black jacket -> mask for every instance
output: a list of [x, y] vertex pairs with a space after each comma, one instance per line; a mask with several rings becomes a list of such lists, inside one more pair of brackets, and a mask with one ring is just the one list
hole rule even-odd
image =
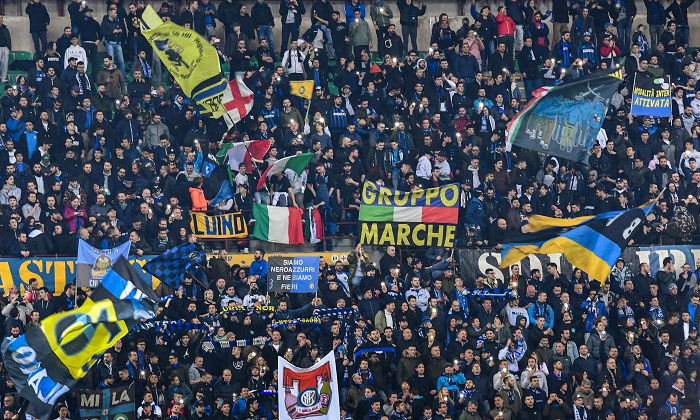
[[[279, 13], [282, 19], [283, 24], [286, 20], [287, 14], [290, 9], [290, 4], [291, 0], [282, 0], [280, 4]], [[305, 8], [302, 0], [297, 0], [297, 7], [296, 5], [297, 12], [295, 15], [295, 24], [300, 26], [302, 17], [305, 13]]]
[[0, 25], [0, 47], [6, 47], [11, 50], [12, 50], [12, 45], [11, 38], [9, 30], [7, 26], [3, 24], [4, 25]]
[[262, 3], [256, 2], [251, 11], [251, 16], [252, 24], [256, 30], [260, 25], [267, 25], [274, 26], [274, 18], [271, 9], [267, 3]]
[[[122, 42], [125, 40], [126, 32], [123, 22], [121, 19], [110, 20], [108, 16], [104, 16], [101, 26], [101, 35], [104, 37], [105, 41], [118, 42]], [[113, 31], [120, 28], [123, 32], [115, 34]]]
[[[401, 25], [418, 26], [418, 17], [425, 15], [428, 6], [424, 3], [420, 9], [412, 2], [411, 5], [407, 5], [405, 0], [397, 0], [397, 4], [400, 14], [400, 21]], [[411, 13], [411, 9], [413, 9], [413, 13]]]
[[25, 9], [25, 14], [29, 15], [30, 25], [30, 33], [37, 32], [46, 32], [51, 19], [46, 8], [43, 4], [39, 2], [35, 3], [32, 2], [27, 5]]
[[218, 11], [218, 18], [223, 24], [227, 31], [232, 31], [232, 24], [235, 20], [235, 17], [239, 15], [241, 7], [241, 4], [238, 0], [232, 1], [223, 0], [219, 6]]

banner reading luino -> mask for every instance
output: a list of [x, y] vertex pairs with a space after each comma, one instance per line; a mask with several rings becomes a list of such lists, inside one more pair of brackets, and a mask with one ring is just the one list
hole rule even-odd
[[459, 187], [456, 183], [434, 188], [407, 192], [389, 189], [368, 181], [363, 188], [359, 219], [362, 223], [361, 230], [361, 242], [365, 244], [428, 247], [432, 246], [453, 247], [459, 210]]
[[204, 213], [196, 212], [190, 212], [191, 218], [191, 230], [199, 237], [205, 239], [239, 239], [248, 237], [247, 223], [244, 216], [239, 212], [214, 215], [208, 215]]

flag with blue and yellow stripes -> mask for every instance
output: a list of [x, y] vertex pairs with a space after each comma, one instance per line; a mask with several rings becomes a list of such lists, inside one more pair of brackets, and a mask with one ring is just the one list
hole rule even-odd
[[616, 261], [635, 233], [642, 225], [654, 204], [622, 211], [608, 212], [593, 216], [586, 216], [569, 219], [563, 219], [534, 215], [529, 218], [529, 232], [514, 236], [508, 242], [503, 244], [501, 268], [506, 267], [518, 262], [531, 254], [541, 254], [562, 253], [568, 261], [585, 272], [592, 278], [604, 283]]

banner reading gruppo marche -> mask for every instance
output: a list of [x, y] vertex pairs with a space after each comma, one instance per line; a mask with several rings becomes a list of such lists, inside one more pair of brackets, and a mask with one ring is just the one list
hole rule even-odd
[[389, 189], [367, 181], [363, 188], [359, 219], [362, 223], [361, 230], [361, 243], [384, 246], [389, 245], [423, 247], [437, 246], [442, 247], [453, 247], [459, 208], [459, 184], [451, 184], [435, 188], [407, 192]]
[[[673, 260], [677, 275], [681, 273], [683, 264], [688, 263], [691, 267], [691, 271], [695, 270], [696, 266], [695, 262], [700, 258], [700, 245], [674, 245], [672, 246], [640, 247], [627, 247], [623, 252], [621, 257], [634, 274], [638, 271], [639, 264], [647, 262], [650, 266], [650, 272], [653, 277], [661, 268], [663, 259], [670, 256]], [[494, 270], [497, 278], [503, 280], [510, 276], [510, 267], [500, 269], [499, 265], [502, 259], [500, 252], [476, 248], [459, 250], [460, 266], [462, 275], [472, 276], [490, 269]], [[559, 253], [554, 254], [538, 254], [530, 255], [519, 262], [521, 274], [529, 276], [532, 269], [538, 269], [545, 273], [549, 263], [556, 263], [560, 273], [570, 276], [575, 268]]]
[[670, 76], [660, 77], [649, 77], [642, 76], [640, 77], [635, 77], [630, 114], [637, 116], [647, 116], [668, 117], [672, 116]]
[[[36, 278], [41, 286], [45, 286], [52, 292], [62, 293], [66, 284], [73, 283], [76, 276], [76, 257], [32, 257], [28, 259], [12, 258], [0, 258], [0, 288], [7, 294], [11, 285], [15, 285], [23, 293], [30, 279]], [[141, 267], [156, 255], [146, 255], [136, 258], [129, 258], [129, 262], [136, 266], [136, 270], [148, 284], [157, 287], [160, 283], [156, 278], [144, 272]]]
[[248, 237], [247, 223], [244, 216], [239, 212], [214, 215], [208, 215], [204, 213], [196, 212], [190, 212], [191, 218], [191, 229], [199, 238], [206, 239], [242, 239]]

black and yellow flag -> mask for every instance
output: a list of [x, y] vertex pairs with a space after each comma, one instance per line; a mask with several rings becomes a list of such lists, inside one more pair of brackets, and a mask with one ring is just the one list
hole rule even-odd
[[584, 271], [592, 278], [604, 284], [614, 265], [636, 230], [640, 228], [654, 205], [653, 203], [647, 206], [621, 211], [606, 212], [595, 216], [586, 216], [570, 219], [564, 219], [541, 216], [531, 216], [529, 222], [529, 232], [511, 237], [503, 246], [501, 267], [507, 267], [523, 259], [529, 254], [545, 254], [562, 253], [569, 262]]
[[15, 384], [21, 396], [27, 399], [35, 417], [48, 419], [55, 404], [63, 394], [74, 388], [79, 379], [85, 376], [102, 354], [128, 333], [130, 329], [142, 320], [154, 318], [157, 307], [158, 297], [131, 265], [121, 256], [82, 306], [69, 311], [52, 315], [43, 320], [41, 327], [34, 328], [15, 339], [8, 337], [2, 343], [2, 354], [8, 374]]
[[213, 118], [219, 118], [226, 113], [221, 101], [228, 82], [221, 73], [221, 66], [216, 48], [194, 30], [185, 28], [170, 21], [164, 22], [151, 6], [147, 6], [141, 18], [142, 32], [154, 50], [170, 72], [180, 85], [185, 95], [193, 100], [203, 114], [209, 115]]

